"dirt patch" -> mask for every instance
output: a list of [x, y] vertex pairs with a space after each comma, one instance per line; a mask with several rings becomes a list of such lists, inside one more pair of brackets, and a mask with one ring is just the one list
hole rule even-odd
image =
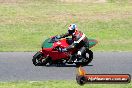
[[83, 22], [88, 21], [101, 20], [108, 21], [114, 19], [125, 19], [130, 18], [132, 17], [132, 13], [130, 12], [126, 12], [122, 13], [118, 12], [115, 12], [111, 13], [101, 13], [85, 14], [81, 13], [77, 14], [79, 13], [73, 14], [69, 13], [65, 13], [49, 14], [44, 16], [46, 17], [42, 17], [28, 16], [18, 16], [14, 18], [0, 18], [0, 24], [9, 24], [24, 23], [42, 23], [55, 21], [56, 22], [64, 22], [64, 23], [70, 20], [71, 21], [75, 22], [78, 21]]
[[81, 2], [86, 3], [84, 2], [93, 3], [105, 3], [107, 1], [105, 0], [59, 0], [62, 2], [70, 2], [68, 3], [77, 2]]
[[23, 3], [29, 1], [27, 0], [28, 1], [22, 0], [0, 0], [0, 4], [5, 3], [3, 4], [7, 3], [5, 4], [9, 4], [12, 3], [10, 4], [17, 3]]
[[110, 13], [94, 13], [90, 14], [76, 13], [77, 14], [65, 13], [64, 15], [64, 13], [48, 15], [49, 20], [54, 21], [65, 21], [69, 20], [76, 21], [76, 20], [80, 21], [84, 22], [82, 21], [93, 20], [103, 20], [108, 21], [114, 19], [123, 19], [127, 18], [125, 19], [132, 17], [132, 13], [130, 12], [122, 12], [124, 13], [118, 12], [112, 12]]

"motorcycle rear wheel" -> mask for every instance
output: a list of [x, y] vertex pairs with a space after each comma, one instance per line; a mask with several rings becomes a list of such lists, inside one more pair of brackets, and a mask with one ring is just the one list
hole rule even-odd
[[86, 62], [86, 66], [87, 64], [88, 66], [89, 62], [90, 64], [93, 59], [93, 52], [91, 50], [87, 50], [89, 51], [85, 52], [89, 54], [89, 57], [86, 57], [87, 61]]
[[86, 55], [87, 52], [89, 55], [89, 57], [85, 56], [84, 55], [82, 56], [86, 59], [82, 60], [82, 62], [75, 63], [77, 67], [81, 66], [85, 66], [89, 64], [93, 59], [93, 52], [91, 50], [87, 50], [85, 54]]

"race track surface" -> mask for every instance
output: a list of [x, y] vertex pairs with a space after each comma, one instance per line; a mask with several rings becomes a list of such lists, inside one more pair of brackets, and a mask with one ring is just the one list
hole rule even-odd
[[[33, 81], [50, 80], [75, 80], [76, 74], [76, 69], [75, 65], [69, 65], [62, 67], [50, 66], [46, 67], [42, 66], [34, 66], [32, 63], [32, 56], [36, 53], [32, 52], [0, 52], [0, 81], [15, 81], [22, 80], [20, 81], [27, 80]], [[94, 73], [94, 74], [97, 73], [102, 74], [109, 73], [121, 74], [119, 73], [131, 74], [132, 76], [132, 52], [94, 52], [94, 60], [89, 65], [84, 67], [84, 68], [87, 72], [91, 74]]]

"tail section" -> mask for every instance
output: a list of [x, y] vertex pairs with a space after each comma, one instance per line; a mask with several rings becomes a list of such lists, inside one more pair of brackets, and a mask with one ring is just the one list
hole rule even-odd
[[97, 40], [93, 39], [88, 39], [89, 41], [89, 48], [91, 48], [97, 44], [99, 42]]

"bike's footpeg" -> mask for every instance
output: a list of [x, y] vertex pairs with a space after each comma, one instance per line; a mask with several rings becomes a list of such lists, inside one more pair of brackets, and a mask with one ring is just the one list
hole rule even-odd
[[67, 63], [69, 64], [73, 64], [75, 62], [71, 61], [68, 60]]
[[77, 63], [81, 63], [83, 61], [81, 60], [77, 60], [77, 59], [73, 62]]

